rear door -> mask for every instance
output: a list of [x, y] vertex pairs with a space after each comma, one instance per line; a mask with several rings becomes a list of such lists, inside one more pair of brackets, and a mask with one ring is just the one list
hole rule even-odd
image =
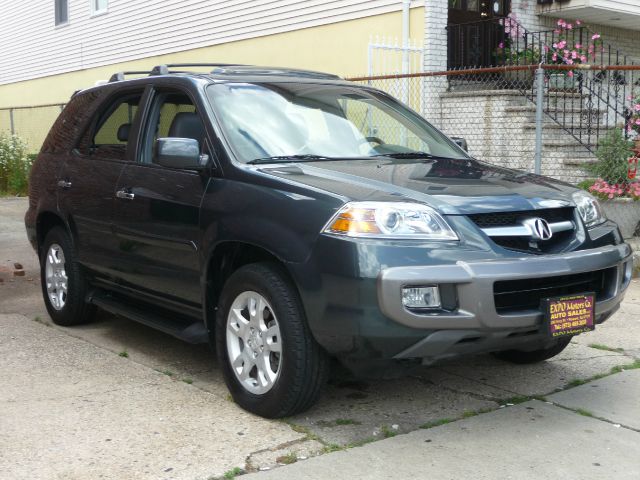
[[118, 242], [119, 274], [129, 287], [171, 300], [183, 302], [198, 307], [201, 303], [199, 246], [201, 242], [200, 219], [200, 206], [209, 178], [208, 173], [189, 170], [166, 168], [155, 163], [155, 146], [158, 138], [175, 137], [197, 139], [203, 153], [208, 153], [203, 120], [188, 92], [177, 89], [161, 89], [154, 91], [142, 130], [141, 141], [135, 162], [127, 163], [117, 183], [116, 192], [114, 226]]
[[117, 259], [113, 256], [116, 243], [112, 228], [115, 188], [125, 165], [132, 161], [129, 135], [139, 120], [138, 109], [143, 97], [144, 86], [136, 89], [118, 93], [107, 98], [100, 107], [74, 149], [67, 158], [58, 178], [58, 200], [60, 208], [65, 214], [74, 235], [77, 253], [82, 264], [96, 272], [111, 276], [117, 268]]

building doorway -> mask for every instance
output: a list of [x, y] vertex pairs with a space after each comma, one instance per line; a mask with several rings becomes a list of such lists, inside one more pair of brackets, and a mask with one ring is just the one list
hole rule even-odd
[[448, 19], [448, 68], [479, 68], [497, 65], [496, 50], [505, 37], [504, 26], [500, 20], [510, 13], [511, 0], [449, 0]]

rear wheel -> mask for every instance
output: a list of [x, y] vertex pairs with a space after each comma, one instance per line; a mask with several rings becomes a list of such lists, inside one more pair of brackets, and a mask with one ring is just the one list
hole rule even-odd
[[560, 353], [570, 344], [571, 337], [563, 339], [557, 340], [555, 344], [548, 348], [529, 351], [519, 350], [510, 350], [495, 352], [494, 356], [503, 360], [518, 364], [530, 364], [542, 362], [556, 356]]
[[243, 266], [229, 278], [222, 292], [216, 319], [216, 350], [226, 383], [236, 403], [246, 410], [267, 418], [279, 418], [301, 412], [312, 406], [320, 395], [329, 374], [329, 360], [327, 355], [312, 337], [296, 290], [280, 267], [269, 262]]
[[54, 227], [48, 232], [42, 245], [40, 262], [41, 270], [41, 284], [45, 305], [50, 316], [54, 323], [63, 326], [77, 325], [91, 320], [95, 311], [95, 307], [85, 302], [87, 282], [83, 271], [77, 262], [71, 240], [67, 232], [62, 227]]

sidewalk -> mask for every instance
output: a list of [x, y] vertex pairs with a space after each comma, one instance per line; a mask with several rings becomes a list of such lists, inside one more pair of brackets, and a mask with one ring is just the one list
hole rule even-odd
[[640, 475], [640, 369], [625, 371], [573, 389], [551, 395], [544, 401], [533, 400], [445, 425], [411, 433], [340, 452], [333, 453], [269, 471], [243, 476], [242, 480], [301, 479], [430, 479], [571, 479], [639, 479]]

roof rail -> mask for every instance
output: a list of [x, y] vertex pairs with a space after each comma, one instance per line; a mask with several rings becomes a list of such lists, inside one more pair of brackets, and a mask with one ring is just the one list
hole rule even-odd
[[121, 81], [125, 80], [125, 77], [129, 75], [151, 75], [153, 71], [121, 71], [123, 72], [118, 72], [112, 75], [109, 80], [109, 83], [114, 82]]
[[176, 68], [201, 67], [210, 67], [214, 68], [234, 66], [240, 66], [240, 64], [226, 63], [174, 63], [172, 64], [164, 64], [155, 66], [151, 71], [150, 75], [166, 75], [172, 73], [188, 73], [183, 70], [177, 71], [173, 71], [169, 69]]

